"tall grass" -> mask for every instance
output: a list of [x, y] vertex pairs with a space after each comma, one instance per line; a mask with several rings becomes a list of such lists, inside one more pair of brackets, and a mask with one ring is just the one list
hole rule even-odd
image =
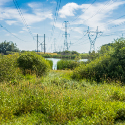
[[75, 81], [70, 79], [72, 72], [64, 71], [63, 72], [57, 71], [52, 71], [48, 76], [37, 79], [36, 76], [26, 76], [24, 80], [19, 82], [19, 84], [13, 85], [8, 83], [0, 84], [0, 107], [1, 105], [0, 112], [0, 124], [4, 125], [7, 124], [14, 124], [12, 125], [21, 124], [43, 124], [47, 125], [55, 124], [55, 125], [59, 124], [64, 125], [62, 124], [72, 125], [76, 124], [85, 125], [103, 125], [114, 124], [120, 121], [124, 122], [125, 114], [125, 108], [124, 101], [125, 95], [124, 91], [125, 87], [124, 86], [109, 84], [98, 85], [95, 83], [91, 84], [85, 81]]

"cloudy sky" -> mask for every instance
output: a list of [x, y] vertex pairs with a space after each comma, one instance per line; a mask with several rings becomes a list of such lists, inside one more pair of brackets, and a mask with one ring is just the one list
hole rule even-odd
[[[98, 35], [95, 44], [95, 50], [98, 50], [101, 45], [106, 44], [112, 42], [116, 39], [125, 36], [125, 0], [67, 0], [12, 0], [0, 0], [0, 42], [7, 41], [12, 41], [17, 44], [17, 47], [21, 50], [35, 50], [37, 47], [37, 42], [36, 36], [39, 35], [39, 46], [42, 42], [43, 45], [44, 33], [46, 36], [46, 51], [49, 52], [55, 51], [59, 51], [64, 49], [65, 31], [65, 21], [67, 21], [67, 39], [69, 50], [73, 50], [77, 51], [81, 53], [85, 52], [89, 52], [90, 48], [90, 40], [87, 31], [89, 25], [89, 31], [93, 31], [89, 34], [92, 41], [96, 37], [97, 27], [98, 25]], [[41, 50], [41, 45], [38, 49]]]

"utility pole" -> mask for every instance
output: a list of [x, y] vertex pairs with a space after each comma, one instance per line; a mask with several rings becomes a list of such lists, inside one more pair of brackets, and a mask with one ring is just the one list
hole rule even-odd
[[[98, 31], [98, 27], [97, 25], [97, 30], [95, 31], [89, 31], [89, 25], [88, 27], [88, 31], [87, 31], [90, 42], [90, 51], [91, 53], [94, 49], [95, 52], [95, 42], [99, 33], [101, 33], [103, 32], [99, 31], [101, 32]], [[94, 39], [92, 40], [90, 36], [91, 33], [96, 33], [96, 35]]]
[[71, 34], [67, 34], [67, 27], [68, 21], [64, 21], [65, 25], [65, 34], [62, 35], [65, 35], [64, 46], [64, 51], [69, 49], [67, 40], [67, 36], [69, 35], [70, 37], [70, 35]]
[[44, 35], [44, 55], [45, 53], [45, 33]]
[[[43, 36], [40, 36], [37, 34], [37, 36], [34, 36], [34, 37], [37, 37], [37, 54], [39, 50], [38, 49], [41, 44], [41, 51], [42, 51], [42, 43], [39, 42], [39, 40], [38, 39], [39, 37], [43, 37]], [[39, 43], [40, 43], [40, 44]]]

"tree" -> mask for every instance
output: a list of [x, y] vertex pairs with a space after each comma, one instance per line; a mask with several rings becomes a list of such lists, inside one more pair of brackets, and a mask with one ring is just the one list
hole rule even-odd
[[7, 51], [14, 52], [19, 52], [19, 48], [18, 50], [16, 43], [15, 44], [11, 41], [9, 42], [5, 41], [1, 43], [0, 44], [0, 53], [2, 53], [6, 55], [7, 53]]
[[72, 54], [74, 55], [74, 54], [78, 55], [80, 54], [76, 51], [71, 51]]

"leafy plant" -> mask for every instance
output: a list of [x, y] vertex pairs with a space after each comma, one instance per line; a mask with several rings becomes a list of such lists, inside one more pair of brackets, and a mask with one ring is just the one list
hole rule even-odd
[[22, 73], [18, 67], [17, 64], [17, 59], [19, 55], [17, 54], [13, 54], [15, 55], [3, 55], [5, 56], [1, 55], [0, 58], [0, 82], [3, 81], [12, 81], [18, 79], [20, 79], [22, 77]]
[[57, 69], [61, 70], [64, 69], [62, 70], [66, 69], [70, 69], [72, 70], [75, 69], [78, 65], [79, 67], [80, 63], [76, 61], [70, 60], [61, 60], [57, 62]]
[[125, 40], [123, 39], [119, 39], [115, 41], [116, 42], [112, 44], [113, 49], [110, 49], [108, 48], [109, 51], [100, 55], [99, 57], [89, 63], [85, 65], [80, 65], [79, 67], [74, 70], [72, 78], [81, 79], [85, 78], [93, 80], [98, 82], [101, 81], [105, 81], [105, 80], [109, 82], [114, 80], [117, 81], [121, 81], [123, 84], [125, 81], [125, 68], [124, 64], [125, 60]]
[[28, 70], [29, 71], [30, 71], [31, 74], [34, 73], [38, 76], [41, 76], [45, 74], [49, 71], [50, 67], [49, 63], [44, 58], [39, 55], [38, 55], [34, 52], [25, 52], [27, 53], [22, 53], [17, 60], [18, 64], [18, 65], [22, 70], [24, 75], [26, 75]]

